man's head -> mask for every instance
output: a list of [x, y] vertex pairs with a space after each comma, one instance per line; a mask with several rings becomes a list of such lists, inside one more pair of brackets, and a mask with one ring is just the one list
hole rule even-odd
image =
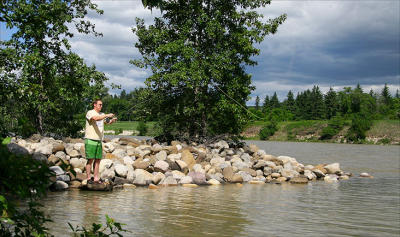
[[103, 103], [102, 102], [100, 99], [97, 99], [93, 101], [93, 107], [96, 112], [100, 112], [102, 108]]

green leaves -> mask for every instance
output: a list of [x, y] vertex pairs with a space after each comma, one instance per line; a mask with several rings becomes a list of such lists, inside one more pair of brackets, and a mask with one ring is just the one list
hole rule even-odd
[[67, 24], [73, 22], [78, 31], [86, 34], [91, 33], [97, 36], [102, 35], [95, 31], [93, 24], [82, 19], [87, 15], [89, 10], [94, 10], [101, 15], [102, 11], [98, 9], [96, 4], [92, 4], [89, 0], [43, 1], [5, 0], [3, 4], [1, 21], [5, 22], [9, 28], [13, 27], [17, 30], [8, 41], [0, 42], [0, 53], [1, 57], [0, 64], [1, 81], [5, 86], [0, 87], [1, 94], [0, 98], [1, 110], [6, 112], [9, 122], [0, 123], [1, 127], [0, 131], [4, 134], [11, 131], [27, 136], [31, 134], [21, 134], [29, 130], [23, 130], [19, 129], [27, 124], [33, 126], [37, 132], [44, 134], [54, 134], [67, 136], [76, 135], [82, 128], [79, 122], [75, 120], [74, 115], [85, 110], [88, 103], [94, 96], [105, 94], [106, 90], [103, 83], [107, 79], [103, 73], [98, 72], [94, 66], [88, 67], [79, 56], [69, 51], [70, 47], [68, 39], [73, 35]]
[[[252, 1], [239, 1], [233, 2], [228, 0], [216, 1], [163, 1], [142, 1], [145, 7], [163, 7], [162, 17], [156, 18], [154, 24], [146, 27], [141, 19], [136, 19], [136, 27], [132, 30], [138, 37], [137, 47], [143, 58], [130, 61], [134, 65], [153, 69], [153, 75], [146, 79], [146, 83], [152, 91], [151, 97], [157, 97], [159, 100], [148, 100], [156, 103], [148, 104], [157, 115], [164, 133], [172, 133], [179, 136], [204, 136], [222, 133], [238, 134], [248, 119], [248, 112], [243, 109], [252, 89], [251, 82], [251, 76], [244, 71], [244, 65], [256, 65], [255, 61], [250, 58], [260, 52], [252, 44], [261, 42], [267, 34], [276, 32], [277, 26], [287, 18], [283, 15], [266, 23], [261, 22], [262, 16], [251, 9], [269, 4], [269, 1], [260, 0]], [[228, 96], [224, 95], [220, 90], [224, 91]]]

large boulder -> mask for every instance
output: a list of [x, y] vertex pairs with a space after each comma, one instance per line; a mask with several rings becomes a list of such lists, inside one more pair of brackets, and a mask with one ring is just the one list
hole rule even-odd
[[7, 144], [7, 147], [10, 152], [18, 155], [28, 155], [29, 153], [29, 152], [26, 148], [15, 143], [11, 143]]
[[154, 169], [155, 171], [164, 173], [169, 169], [169, 165], [166, 161], [162, 160], [158, 160], [158, 162], [157, 160], [154, 166]]
[[223, 173], [222, 173], [225, 180], [229, 182], [231, 182], [232, 179], [234, 174], [233, 172], [233, 168], [231, 167], [227, 167], [223, 169]]
[[115, 167], [115, 173], [120, 177], [126, 178], [127, 177], [128, 169], [125, 165], [121, 164], [116, 164]]
[[162, 150], [155, 155], [155, 159], [158, 161], [165, 161], [167, 157], [167, 152], [163, 150]]
[[194, 166], [195, 162], [195, 160], [192, 153], [188, 150], [186, 149], [184, 150], [183, 150], [181, 154], [182, 154], [182, 158], [181, 159], [188, 165], [189, 171]]
[[206, 179], [206, 177], [204, 173], [197, 172], [191, 171], [188, 174], [188, 176], [192, 177], [193, 181], [193, 183], [194, 183], [198, 185], [200, 185], [207, 184]]
[[334, 163], [324, 166], [324, 170], [325, 168], [327, 172], [327, 174], [334, 174], [341, 171], [340, 168], [340, 164], [338, 163]]

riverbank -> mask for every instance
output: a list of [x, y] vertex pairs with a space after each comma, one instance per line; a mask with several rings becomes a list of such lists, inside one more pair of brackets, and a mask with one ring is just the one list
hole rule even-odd
[[[341, 170], [339, 163], [304, 165], [296, 160], [296, 158], [287, 156], [275, 156], [267, 153], [253, 144], [245, 145], [241, 148], [235, 148], [227, 142], [222, 140], [212, 144], [188, 144], [175, 141], [170, 144], [160, 144], [153, 140], [140, 140], [129, 137], [106, 139], [103, 145], [104, 158], [100, 164], [100, 175], [105, 184], [92, 186], [87, 184], [85, 169], [86, 163], [83, 139], [71, 139], [57, 140], [46, 137], [34, 136], [26, 140], [13, 138], [7, 146], [11, 152], [22, 154], [32, 154], [33, 159], [39, 160], [48, 163], [56, 174], [53, 178], [53, 183], [50, 188], [54, 190], [64, 190], [72, 188], [77, 188], [103, 190], [110, 190], [110, 187], [126, 187], [145, 186], [151, 188], [158, 188], [162, 186], [172, 186], [181, 185], [186, 186], [209, 185], [216, 185], [226, 183], [249, 183], [253, 184], [280, 183], [305, 184], [311, 181], [320, 180], [327, 182], [335, 182], [348, 179], [352, 174]], [[361, 173], [356, 176], [370, 176]]]
[[[350, 127], [351, 121], [345, 121], [343, 126], [331, 139], [321, 139], [323, 129], [327, 127], [329, 121], [325, 120], [308, 120], [304, 121], [289, 121], [279, 122], [277, 125], [277, 131], [272, 136], [267, 139], [270, 141], [282, 141], [305, 142], [341, 143], [353, 143], [346, 139], [347, 132]], [[391, 145], [400, 145], [400, 120], [374, 120], [371, 128], [367, 131], [365, 140], [360, 143], [364, 144]], [[244, 138], [251, 140], [260, 140], [259, 133], [263, 126], [267, 123], [262, 121], [257, 121], [248, 125], [242, 135]]]
[[[277, 125], [277, 130], [272, 136], [267, 139], [270, 141], [281, 141], [304, 142], [342, 143], [352, 143], [346, 139], [346, 134], [350, 126], [351, 121], [345, 122], [343, 128], [335, 135], [332, 138], [323, 140], [321, 138], [322, 130], [329, 125], [327, 120], [308, 120], [306, 121], [289, 121], [279, 122]], [[389, 145], [400, 145], [400, 120], [375, 120], [371, 128], [366, 134], [366, 139], [360, 143], [366, 144]], [[109, 135], [113, 135], [136, 136], [140, 134], [138, 128], [139, 122], [133, 121], [122, 121], [110, 125], [106, 125], [105, 129], [106, 129], [105, 133]], [[265, 126], [267, 122], [261, 121], [255, 121], [248, 124], [241, 135], [246, 140], [260, 140], [259, 133], [263, 126]], [[143, 135], [150, 136], [157, 136], [157, 128], [155, 122], [147, 122], [146, 124], [147, 132]]]

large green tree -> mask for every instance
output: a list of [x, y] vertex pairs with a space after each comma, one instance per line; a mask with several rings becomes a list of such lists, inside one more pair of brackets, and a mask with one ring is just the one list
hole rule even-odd
[[107, 93], [103, 83], [106, 79], [104, 74], [96, 70], [95, 66], [87, 66], [79, 56], [70, 51], [69, 38], [73, 37], [73, 27], [80, 33], [99, 35], [94, 29], [94, 25], [84, 19], [89, 10], [102, 13], [90, 0], [57, 0], [53, 1], [39, 0], [3, 0], [0, 4], [0, 22], [4, 22], [7, 27], [15, 31], [9, 40], [0, 41], [0, 70], [1, 110], [9, 117], [8, 124], [3, 120], [1, 132], [19, 127], [21, 131], [25, 131], [29, 128], [42, 134], [54, 133], [62, 135], [73, 135], [82, 128], [76, 115], [86, 109], [88, 102], [93, 96]]
[[267, 6], [271, 1], [263, 0], [206, 0], [166, 1], [142, 1], [145, 6], [161, 8], [163, 17], [155, 17], [153, 25], [147, 26], [142, 18], [136, 20], [137, 25], [133, 30], [139, 39], [136, 45], [142, 55], [143, 59], [131, 61], [134, 65], [151, 69], [152, 75], [146, 79], [146, 84], [152, 91], [149, 105], [157, 116], [164, 134], [193, 137], [219, 134], [223, 133], [238, 134], [246, 123], [249, 116], [248, 112], [244, 108], [251, 92], [254, 88], [251, 84], [251, 75], [245, 72], [245, 65], [253, 66], [257, 64], [251, 57], [259, 54], [260, 50], [254, 47], [254, 44], [262, 42], [266, 35], [276, 32], [278, 27], [286, 18], [286, 14], [263, 23], [263, 16], [253, 9]]

